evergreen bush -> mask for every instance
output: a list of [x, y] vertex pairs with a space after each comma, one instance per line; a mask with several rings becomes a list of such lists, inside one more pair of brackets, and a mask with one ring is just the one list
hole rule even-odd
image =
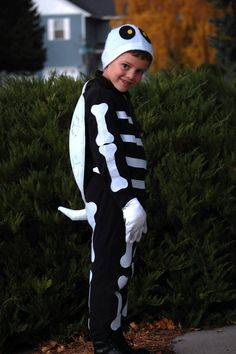
[[[236, 98], [235, 83], [224, 81], [222, 77], [203, 70], [188, 70], [180, 72], [162, 71], [134, 89], [134, 103], [144, 129], [144, 141], [149, 162], [148, 181], [149, 198], [147, 207], [149, 220], [148, 236], [144, 238], [142, 248], [143, 252], [139, 254], [138, 276], [135, 280], [132, 297], [139, 306], [132, 314], [140, 318], [146, 314], [152, 320], [158, 314], [168, 316], [185, 326], [197, 326], [204, 324], [230, 323], [235, 317], [236, 283], [235, 263], [236, 255], [235, 241], [236, 229], [236, 171], [235, 167], [236, 159]], [[143, 278], [146, 273], [150, 285], [140, 290]]]
[[[143, 237], [142, 244], [137, 253], [136, 274], [131, 284], [129, 320], [148, 321], [165, 315], [184, 326], [198, 326], [204, 324], [228, 323], [235, 318], [236, 289], [235, 284], [235, 273], [236, 196], [235, 191], [236, 167], [236, 87], [234, 82], [225, 82], [221, 77], [204, 70], [187, 70], [183, 72], [162, 71], [148, 78], [133, 90], [133, 99], [137, 114], [144, 131], [144, 140], [149, 167], [147, 181], [149, 197], [147, 202], [148, 220], [148, 234]], [[62, 336], [68, 339], [80, 330], [86, 331], [90, 231], [87, 223], [73, 222], [56, 212], [59, 205], [75, 208], [82, 208], [82, 201], [72, 175], [68, 153], [68, 134], [72, 115], [83, 83], [63, 76], [57, 77], [53, 76], [47, 81], [37, 78], [25, 79], [7, 78], [2, 81], [0, 88], [0, 166], [1, 170], [0, 219], [0, 345], [5, 354], [12, 353], [13, 348], [24, 342], [32, 342], [53, 336]]]
[[36, 341], [44, 336], [56, 335], [72, 335], [83, 326], [87, 308], [87, 292], [88, 288], [87, 271], [89, 259], [88, 236], [88, 226], [84, 223], [73, 223], [58, 213], [57, 208], [60, 204], [74, 208], [82, 206], [80, 198], [74, 182], [68, 157], [68, 134], [72, 113], [81, 89], [82, 82], [76, 82], [63, 76], [59, 78], [53, 77], [48, 81], [37, 79], [21, 79], [12, 78], [4, 80], [0, 89], [0, 110], [1, 124], [0, 135], [1, 172], [0, 179], [1, 183], [0, 208], [1, 221], [0, 228], [1, 239], [0, 248], [0, 345], [11, 353], [12, 345], [18, 345], [22, 342]]

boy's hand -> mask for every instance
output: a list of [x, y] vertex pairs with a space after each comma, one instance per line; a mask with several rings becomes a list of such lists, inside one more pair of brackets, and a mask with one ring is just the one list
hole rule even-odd
[[58, 208], [59, 212], [60, 211], [64, 214], [69, 218], [74, 221], [80, 221], [87, 220], [87, 218], [86, 209], [76, 210], [71, 209], [60, 206]]
[[138, 242], [141, 240], [142, 234], [147, 232], [146, 215], [146, 213], [142, 206], [139, 202], [137, 198], [133, 198], [127, 203], [123, 209], [122, 208], [125, 223], [126, 231], [126, 242], [129, 243]]

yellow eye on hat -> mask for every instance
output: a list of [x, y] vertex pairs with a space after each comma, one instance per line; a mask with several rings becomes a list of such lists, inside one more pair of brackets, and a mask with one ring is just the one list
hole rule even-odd
[[129, 40], [127, 39], [132, 39], [135, 35], [135, 29], [130, 26], [126, 25], [120, 28], [119, 33], [121, 37], [121, 38], [125, 39]]
[[140, 28], [139, 27], [140, 32], [145, 39], [150, 43], [151, 43], [150, 39], [149, 38], [146, 33], [147, 32], [145, 32]]

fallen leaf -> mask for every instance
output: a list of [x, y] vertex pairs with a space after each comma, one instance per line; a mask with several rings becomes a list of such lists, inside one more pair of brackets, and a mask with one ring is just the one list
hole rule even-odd
[[129, 326], [134, 330], [135, 330], [135, 331], [139, 329], [139, 327], [135, 322], [131, 322]]
[[[160, 322], [160, 320], [149, 323], [143, 325], [139, 325], [134, 322], [131, 323], [128, 331], [124, 333], [126, 338], [134, 348], [145, 348], [154, 354], [174, 354], [171, 348], [172, 343], [174, 338], [176, 338], [181, 335], [182, 335], [182, 331], [176, 325], [176, 328], [170, 330], [166, 327], [175, 327], [172, 321], [168, 319], [162, 318]], [[93, 354], [93, 347], [92, 342], [87, 340], [83, 334], [79, 334], [71, 343], [64, 345], [60, 344], [55, 341], [50, 341], [41, 343], [38, 350], [31, 354], [54, 354], [58, 353], [69, 354]]]
[[155, 321], [154, 324], [155, 328], [162, 329], [174, 330], [176, 327], [173, 322], [172, 320], [166, 318], [162, 318], [158, 321]]

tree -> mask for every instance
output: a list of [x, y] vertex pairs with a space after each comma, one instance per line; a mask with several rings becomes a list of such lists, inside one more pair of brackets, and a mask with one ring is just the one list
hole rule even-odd
[[215, 58], [215, 50], [211, 48], [208, 42], [209, 36], [214, 34], [214, 25], [208, 20], [218, 12], [210, 3], [203, 0], [146, 0], [116, 0], [116, 9], [118, 14], [124, 14], [121, 18], [120, 23], [128, 22], [132, 22], [146, 30], [152, 41], [155, 52], [154, 69], [159, 68], [166, 68], [172, 66], [186, 66], [197, 67], [203, 64], [209, 64], [214, 62]]
[[236, 0], [207, 0], [214, 4], [216, 8], [219, 8], [223, 10], [223, 16], [212, 19], [212, 23], [216, 26], [216, 35], [211, 37], [210, 43], [216, 50], [216, 58], [217, 62], [220, 66], [225, 68], [230, 66], [236, 72]]
[[40, 26], [40, 18], [34, 5], [33, 4], [32, 0], [1, 0], [0, 23], [0, 50], [1, 54], [0, 59], [0, 71], [19, 73], [26, 72], [34, 72], [41, 69], [46, 58], [46, 51], [43, 47], [43, 36], [44, 28]]

